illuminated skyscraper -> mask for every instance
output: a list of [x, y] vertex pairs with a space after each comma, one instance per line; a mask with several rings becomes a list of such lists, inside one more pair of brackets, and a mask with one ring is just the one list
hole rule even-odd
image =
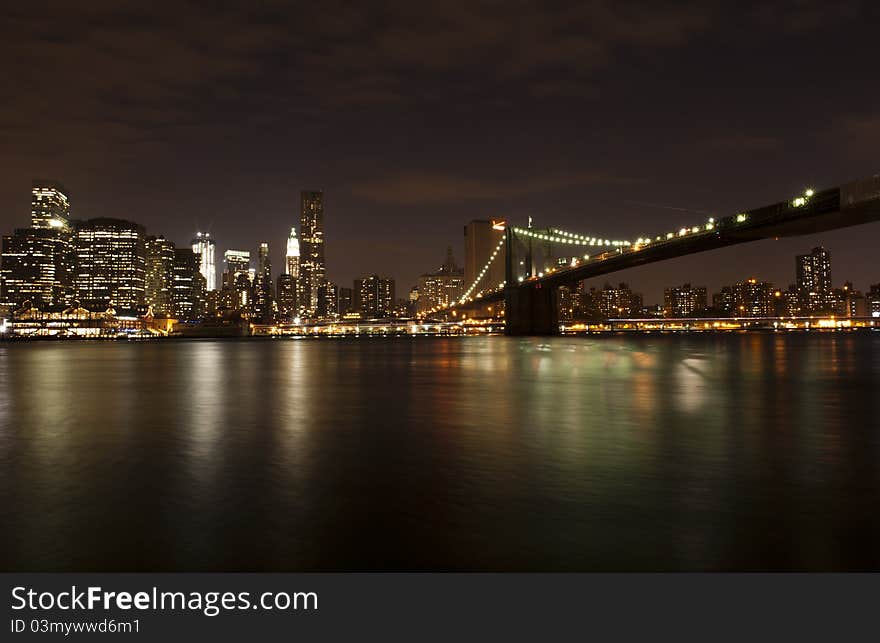
[[305, 316], [313, 316], [317, 313], [319, 289], [325, 281], [324, 220], [323, 193], [319, 191], [302, 191], [301, 196], [300, 231], [301, 237], [300, 275], [297, 284], [297, 294], [300, 308]]
[[209, 233], [204, 233], [198, 232], [196, 236], [192, 241], [192, 251], [200, 255], [200, 271], [206, 282], [206, 290], [211, 291], [216, 290], [215, 242], [210, 237]]
[[332, 282], [325, 280], [324, 284], [319, 288], [318, 305], [318, 317], [325, 319], [334, 319], [338, 317], [338, 290], [336, 285]]
[[796, 256], [796, 272], [797, 288], [801, 298], [801, 309], [806, 312], [819, 312], [829, 309], [832, 289], [830, 255], [823, 247], [815, 247], [810, 254]]
[[258, 259], [258, 266], [254, 282], [254, 317], [261, 323], [267, 324], [272, 322], [274, 317], [273, 302], [273, 293], [268, 243], [265, 242], [260, 244]]
[[253, 287], [250, 274], [250, 251], [229, 249], [224, 254], [225, 268], [222, 277], [222, 294], [220, 305], [225, 308], [240, 311], [244, 316], [249, 317], [252, 311], [253, 297]]
[[152, 307], [153, 313], [156, 317], [166, 317], [172, 314], [172, 291], [174, 274], [175, 248], [174, 243], [161, 236], [149, 236], [146, 240], [146, 266], [145, 289], [145, 304]]
[[32, 189], [31, 227], [39, 229], [56, 228], [64, 228], [69, 225], [70, 213], [70, 206], [67, 192], [60, 183], [52, 181], [44, 181], [38, 180], [33, 182]]
[[69, 304], [71, 299], [74, 258], [72, 240], [72, 232], [69, 222], [70, 206], [66, 191], [57, 183], [49, 181], [34, 181], [31, 194], [31, 227], [15, 230], [14, 234], [3, 237], [0, 264], [0, 305], [10, 310], [20, 307], [26, 300], [39, 308]]
[[299, 277], [300, 253], [300, 247], [295, 228], [291, 228], [290, 234], [287, 241], [285, 273], [296, 279]]
[[75, 282], [76, 297], [86, 309], [99, 310], [112, 306], [117, 309], [132, 310], [145, 304], [145, 283], [146, 261], [145, 232], [143, 226], [127, 221], [109, 218], [97, 218], [76, 223], [75, 244], [77, 263]]
[[354, 281], [354, 308], [365, 318], [376, 318], [389, 317], [394, 309], [395, 295], [395, 287], [394, 280], [389, 278], [382, 278], [377, 275], [372, 275]]
[[206, 281], [200, 270], [200, 256], [189, 249], [184, 248], [174, 250], [174, 260], [172, 286], [172, 312], [174, 317], [180, 320], [200, 320], [204, 314]]
[[418, 311], [422, 313], [452, 304], [460, 298], [464, 290], [462, 270], [458, 268], [453, 257], [452, 248], [448, 247], [446, 261], [439, 269], [434, 272], [421, 275], [418, 290]]
[[276, 303], [279, 320], [286, 323], [292, 321], [295, 315], [295, 290], [293, 278], [290, 274], [282, 273], [277, 277], [276, 284]]

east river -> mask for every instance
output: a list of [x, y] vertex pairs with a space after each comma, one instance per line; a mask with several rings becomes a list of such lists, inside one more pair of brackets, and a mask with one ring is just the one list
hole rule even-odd
[[145, 342], [41, 342], [0, 344], [0, 570], [39, 570], [819, 570], [880, 569], [880, 332], [820, 333], [815, 332], [526, 338], [452, 337]]

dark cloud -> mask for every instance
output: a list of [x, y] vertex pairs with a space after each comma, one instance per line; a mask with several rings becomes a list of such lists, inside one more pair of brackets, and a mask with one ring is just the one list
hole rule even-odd
[[451, 175], [432, 173], [420, 173], [407, 171], [357, 182], [352, 189], [354, 195], [377, 203], [412, 206], [417, 205], [454, 203], [465, 204], [469, 202], [521, 197], [574, 187], [581, 187], [602, 184], [631, 182], [633, 180], [591, 171], [565, 171], [497, 180], [460, 175]]
[[251, 247], [263, 239], [279, 250], [295, 214], [299, 189], [323, 186], [327, 193], [329, 274], [343, 281], [374, 269], [375, 255], [357, 248], [397, 247], [395, 275], [406, 284], [425, 269], [418, 257], [441, 255], [446, 244], [458, 245], [462, 222], [500, 210], [515, 216], [538, 211], [568, 227], [642, 232], [679, 222], [683, 213], [635, 204], [660, 203], [719, 212], [760, 204], [807, 184], [819, 185], [870, 173], [880, 130], [875, 118], [874, 39], [868, 4], [803, 0], [749, 4], [716, 1], [667, 4], [602, 0], [582, 2], [320, 2], [145, 2], [96, 0], [86, 3], [37, 0], [0, 7], [0, 163], [0, 224], [5, 231], [26, 223], [30, 177], [52, 175], [70, 186], [77, 213], [129, 217], [182, 242], [207, 221], [224, 247]]

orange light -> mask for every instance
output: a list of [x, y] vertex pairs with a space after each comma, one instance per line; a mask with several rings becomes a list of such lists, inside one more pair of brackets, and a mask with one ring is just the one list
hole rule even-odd
[[506, 229], [507, 224], [506, 220], [492, 220], [492, 229], [495, 230], [502, 231]]

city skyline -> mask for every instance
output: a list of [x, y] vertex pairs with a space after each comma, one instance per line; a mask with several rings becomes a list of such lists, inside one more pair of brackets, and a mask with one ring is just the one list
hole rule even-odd
[[[376, 20], [381, 7], [347, 8], [348, 32], [322, 8], [313, 8], [310, 30], [291, 10], [235, 8], [211, 13], [216, 33], [238, 32], [235, 42], [200, 37], [197, 47], [181, 25], [200, 15], [189, 6], [174, 16], [155, 15], [146, 31], [136, 9], [123, 5], [101, 9], [103, 32], [95, 26], [92, 12], [57, 5], [49, 15], [26, 5], [5, 8], [5, 41], [13, 54], [0, 63], [15, 90], [2, 105], [6, 128], [3, 172], [0, 176], [0, 230], [18, 228], [28, 208], [20, 189], [34, 177], [52, 176], [64, 181], [75, 197], [76, 216], [132, 219], [182, 245], [198, 230], [210, 232], [222, 248], [255, 248], [268, 240], [274, 266], [283, 266], [283, 243], [301, 188], [322, 188], [327, 196], [327, 278], [341, 283], [367, 271], [391, 275], [400, 284], [412, 284], [430, 267], [423, 261], [450, 243], [460, 254], [462, 221], [501, 217], [635, 236], [690, 221], [694, 214], [725, 214], [878, 170], [873, 152], [880, 138], [870, 66], [870, 24], [863, 7], [809, 2], [805, 12], [784, 5], [747, 9], [722, 4], [641, 10], [637, 21], [612, 3], [540, 11], [523, 7], [502, 17], [483, 5], [433, 7], [423, 17], [391, 10], [387, 25]], [[645, 282], [648, 297], [659, 301], [663, 287], [702, 265], [717, 284], [730, 281], [731, 258], [742, 256], [773, 281], [788, 270], [767, 244], [657, 267], [654, 272], [625, 278]], [[806, 240], [805, 245], [850, 248], [839, 267], [857, 283], [870, 282], [872, 237], [851, 229]], [[65, 104], [39, 100], [38, 78], [54, 77]], [[845, 100], [831, 100], [817, 88], [827, 78], [846, 90]], [[29, 44], [36, 36], [52, 40], [54, 57]], [[782, 242], [778, 254], [788, 256], [796, 246]], [[617, 16], [628, 29], [609, 29]], [[825, 47], [808, 46], [820, 36]]]
[[[318, 199], [321, 214], [320, 235], [320, 274], [332, 273], [323, 257], [326, 246], [324, 239], [323, 206], [324, 192], [301, 190], [299, 208], [291, 217], [296, 219], [296, 224], [288, 226], [286, 235], [276, 243], [272, 241], [259, 241], [253, 250], [258, 251], [264, 244], [268, 244], [270, 264], [273, 256], [272, 248], [280, 249], [280, 267], [271, 275], [273, 292], [275, 282], [280, 275], [288, 274], [294, 264], [298, 273], [303, 259], [298, 256], [295, 262], [289, 252], [299, 253], [302, 239], [296, 229], [307, 222], [304, 209], [308, 194]], [[33, 229], [51, 231], [50, 220], [54, 217], [65, 222], [82, 220], [71, 207], [72, 198], [64, 183], [53, 179], [45, 180], [33, 179], [31, 194], [30, 222]], [[669, 284], [692, 281], [691, 273], [684, 273], [678, 264], [693, 263], [695, 258], [685, 257], [664, 262], [658, 265], [619, 271], [611, 281], [628, 283], [647, 282], [647, 286], [641, 289], [646, 303], [662, 304]], [[460, 250], [452, 253], [464, 258], [465, 266], [463, 270], [464, 288], [470, 286], [476, 271], [490, 252], [494, 241], [501, 238], [500, 234], [491, 230], [494, 219], [471, 220], [465, 225]], [[696, 257], [697, 262], [722, 254], [746, 254], [753, 258], [763, 253], [754, 249], [762, 245], [769, 253], [771, 244], [777, 248], [781, 246], [791, 248], [796, 255], [796, 261], [800, 261], [800, 253], [806, 246], [824, 247], [820, 239], [839, 238], [845, 242], [851, 231], [845, 229], [828, 231], [820, 234], [783, 239], [764, 240], [732, 249], [721, 249]], [[243, 244], [217, 244], [218, 240], [209, 233], [195, 232], [189, 243], [195, 253], [197, 244], [209, 248], [211, 254], [208, 260], [203, 254], [199, 267], [206, 281], [208, 291], [218, 289], [222, 284], [223, 266], [216, 261], [215, 256], [222, 256], [220, 249], [235, 253]], [[795, 283], [795, 276], [786, 281], [783, 256], [774, 248], [774, 270], [753, 270], [750, 277], [773, 283], [782, 288]], [[37, 191], [47, 189], [39, 186], [57, 186], [63, 190], [62, 197], [63, 203], [53, 204], [54, 210], [49, 214], [37, 212], [34, 205]], [[720, 278], [703, 278], [701, 284], [711, 292], [747, 277], [733, 273], [726, 281]], [[337, 280], [324, 277], [330, 284], [352, 283], [366, 275], [381, 274], [368, 265], [349, 277]], [[866, 290], [880, 279], [868, 272], [863, 280], [847, 277], [846, 281]], [[435, 269], [426, 265], [421, 274], [408, 283], [393, 279], [396, 283], [417, 289], [425, 275]], [[157, 235], [156, 231], [141, 222], [113, 218], [108, 219], [141, 226], [148, 235]], [[666, 282], [643, 278], [650, 274], [661, 272], [671, 275]], [[490, 277], [497, 279], [503, 277], [500, 264], [493, 264]], [[853, 257], [847, 252], [838, 254], [844, 258], [838, 265], [850, 265]], [[480, 262], [467, 259], [475, 252], [480, 255]], [[209, 266], [213, 266], [214, 288], [208, 275], [211, 271]], [[166, 235], [159, 232], [159, 237], [175, 242]], [[313, 310], [317, 310], [317, 293], [313, 302]], [[299, 302], [298, 309], [308, 308], [303, 302]], [[600, 279], [592, 284], [601, 286], [604, 282]], [[13, 230], [6, 231], [0, 230], [0, 234], [11, 234]], [[452, 249], [455, 245], [451, 243], [445, 247]], [[481, 239], [475, 246], [474, 239]], [[484, 226], [487, 232], [480, 232]], [[24, 229], [23, 225], [14, 229]]]

